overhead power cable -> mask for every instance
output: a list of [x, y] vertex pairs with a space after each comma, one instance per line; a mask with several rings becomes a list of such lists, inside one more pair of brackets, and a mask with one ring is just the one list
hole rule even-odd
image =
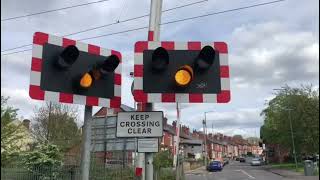
[[196, 19], [209, 16], [231, 12], [240, 10], [247, 9], [255, 7], [267, 5], [277, 3], [284, 1], [287, 1], [285, 0], [278, 0], [274, 1], [263, 3], [247, 6], [231, 9], [217, 12], [210, 13], [202, 15], [192, 17], [188, 18], [180, 19], [176, 20], [163, 23], [161, 25], [169, 24], [185, 21], [189, 20]]
[[97, 1], [81, 4], [70, 6], [65, 7], [56, 9], [49, 10], [33, 13], [28, 14], [19, 16], [11, 17], [3, 19], [0, 20], [2, 21], [6, 21], [13, 20], [17, 19], [24, 18], [37, 15], [49, 13], [53, 12], [58, 11], [74, 8], [78, 7], [85, 6], [89, 5], [103, 2], [107, 1], [111, 1], [109, 0], [101, 0]]
[[[131, 21], [138, 19], [139, 19], [150, 16], [148, 15], [150, 14], [144, 14], [146, 15], [136, 16], [138, 17], [129, 18], [124, 20], [111, 23], [103, 25], [90, 28], [75, 32], [68, 34], [62, 35], [63, 37], [68, 36], [70, 36], [86, 32], [102, 28], [114, 25]], [[207, 0], [200, 0], [202, 1], [198, 1], [186, 4], [179, 6], [178, 6], [164, 10], [161, 12], [166, 12], [182, 8], [190, 6], [201, 3], [209, 1]], [[17, 47], [1, 50], [1, 53], [4, 52], [13, 50], [18, 49], [29, 46], [33, 45], [31, 44], [26, 44]]]
[[[187, 18], [170, 21], [162, 23], [160, 24], [163, 25], [172, 24], [174, 23], [201, 18], [215, 15], [224, 13], [236, 11], [246, 9], [255, 7], [260, 6], [262, 6], [270, 4], [278, 3], [287, 0], [276, 0], [278, 1], [273, 1], [247, 6], [232, 9], [216, 12], [210, 13], [202, 15], [195, 16]], [[112, 33], [106, 34], [90, 37], [79, 39], [80, 40], [85, 40], [99, 38], [113, 35], [126, 33], [129, 32], [135, 31], [148, 28], [146, 25], [145, 27], [141, 27], [127, 30], [123, 31], [120, 31]], [[18, 51], [10, 53], [2, 54], [3, 55], [8, 55], [22, 52], [31, 50], [33, 49], [25, 49], [27, 50]]]

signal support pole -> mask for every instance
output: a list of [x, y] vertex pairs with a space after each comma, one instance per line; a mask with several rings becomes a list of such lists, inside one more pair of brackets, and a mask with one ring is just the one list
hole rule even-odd
[[[162, 0], [151, 0], [150, 15], [149, 24], [148, 41], [159, 41], [160, 33], [161, 14], [162, 8]], [[149, 180], [153, 180], [153, 153], [145, 153], [145, 162], [146, 160], [145, 169], [145, 179]], [[148, 111], [153, 111], [153, 105], [152, 103], [148, 103], [146, 104], [145, 105], [145, 110]]]
[[205, 112], [205, 117], [203, 121], [203, 125], [204, 139], [204, 153], [205, 167], [207, 166], [207, 131], [206, 118], [206, 114]]
[[85, 106], [84, 118], [83, 135], [82, 151], [81, 162], [81, 180], [89, 180], [90, 161], [90, 157], [91, 135], [91, 130], [92, 112], [92, 106]]
[[176, 139], [174, 146], [174, 158], [173, 162], [174, 164], [174, 168], [176, 168], [176, 180], [180, 180], [180, 168], [179, 155], [179, 151], [180, 135], [180, 110], [179, 103], [176, 103], [177, 116], [176, 131], [176, 136], [175, 141]]

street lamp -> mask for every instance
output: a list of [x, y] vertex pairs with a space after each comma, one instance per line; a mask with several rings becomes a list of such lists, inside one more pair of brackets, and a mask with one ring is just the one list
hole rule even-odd
[[[280, 106], [280, 110], [281, 109], [288, 111], [289, 117], [289, 121], [291, 133], [292, 144], [293, 148], [293, 152], [295, 161], [295, 166], [297, 172], [298, 170], [297, 159], [295, 145], [294, 141], [294, 137], [292, 125], [291, 111], [294, 109], [288, 108], [281, 108]], [[281, 91], [285, 89], [283, 88], [279, 89], [272, 89], [275, 90], [279, 90]], [[286, 94], [287, 96], [287, 93]]]
[[294, 109], [286, 108], [280, 108], [287, 111], [288, 111], [289, 115], [289, 119], [290, 125], [291, 135], [293, 150], [293, 152], [295, 160], [296, 171], [298, 171], [297, 159], [295, 145], [294, 141], [294, 137], [292, 125], [291, 111]]
[[[206, 143], [207, 139], [206, 141], [207, 137], [207, 133], [206, 118], [206, 114], [211, 112], [215, 112], [213, 111], [206, 111], [208, 112], [204, 112], [203, 128], [204, 130], [204, 137], [205, 141], [204, 139], [205, 148], [204, 146], [205, 152], [205, 166], [207, 166], [207, 141]], [[213, 123], [212, 126], [213, 128]]]

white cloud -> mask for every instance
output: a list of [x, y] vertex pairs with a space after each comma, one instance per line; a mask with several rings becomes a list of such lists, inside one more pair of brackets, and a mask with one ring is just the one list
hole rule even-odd
[[230, 59], [232, 71], [231, 72], [232, 76], [234, 76], [237, 84], [244, 84], [241, 86], [248, 86], [248, 82], [252, 85], [266, 86], [275, 85], [280, 85], [285, 82], [310, 81], [314, 81], [318, 79], [319, 69], [319, 49], [318, 51], [319, 44], [315, 42], [312, 32], [303, 32], [289, 29], [289, 28], [279, 22], [265, 22], [267, 23], [253, 24], [247, 24], [235, 29], [231, 37], [231, 40], [235, 46], [233, 46], [234, 51], [231, 51]]

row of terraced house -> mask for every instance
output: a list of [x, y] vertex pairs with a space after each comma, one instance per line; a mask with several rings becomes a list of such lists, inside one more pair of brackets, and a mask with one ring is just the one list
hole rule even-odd
[[[228, 136], [221, 134], [208, 134], [206, 137], [206, 142], [203, 132], [195, 130], [190, 130], [186, 125], [181, 125], [180, 132], [180, 154], [182, 154], [184, 158], [193, 159], [199, 159], [204, 157], [205, 148], [205, 141], [206, 143], [207, 153], [209, 158], [212, 159], [226, 157], [232, 158], [249, 152], [257, 155], [262, 153], [262, 149], [260, 148], [258, 144], [252, 144], [247, 141], [241, 138], [236, 138]], [[168, 150], [173, 153], [174, 140], [176, 125], [176, 120], [169, 124], [166, 117], [163, 120], [163, 137], [159, 139], [160, 151]], [[118, 112], [125, 111], [135, 111], [134, 109], [125, 105], [121, 105], [121, 107], [117, 109], [112, 109], [102, 108], [93, 116], [98, 117], [102, 117], [115, 116]], [[69, 149], [70, 150], [64, 155], [68, 157], [67, 164], [79, 164], [79, 162], [75, 162], [76, 159], [69, 157], [79, 157], [81, 150], [80, 151], [81, 145], [79, 144]], [[106, 152], [102, 150], [99, 150], [95, 152], [97, 158], [102, 160], [100, 162], [106, 162], [110, 158], [114, 157], [115, 152]], [[134, 152], [130, 151], [127, 151], [127, 155], [128, 161], [132, 161], [134, 157]]]
[[[244, 139], [236, 137], [227, 136], [220, 133], [214, 134], [209, 133], [206, 137], [206, 143], [205, 141], [205, 136], [203, 132], [195, 130], [190, 131], [189, 127], [182, 125], [180, 129], [180, 151], [184, 156], [184, 158], [191, 158], [198, 159], [203, 157], [205, 150], [204, 148], [206, 144], [207, 152], [209, 159], [223, 158], [224, 157], [234, 158], [238, 156], [250, 154], [257, 155], [261, 155], [263, 151], [258, 142], [254, 143], [251, 143]], [[176, 124], [174, 120], [172, 124], [167, 124], [167, 120], [165, 117], [164, 122], [164, 134], [161, 143], [161, 150], [168, 150], [172, 151], [174, 139]]]

